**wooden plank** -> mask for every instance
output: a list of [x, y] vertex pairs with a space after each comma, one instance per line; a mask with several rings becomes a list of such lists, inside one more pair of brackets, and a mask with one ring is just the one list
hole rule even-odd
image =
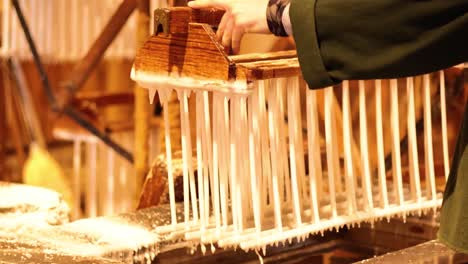
[[92, 90], [88, 91], [81, 91], [77, 93], [73, 99], [73, 104], [79, 104], [84, 101], [89, 101], [94, 103], [98, 105], [98, 107], [119, 104], [133, 104], [134, 96], [133, 91], [107, 91]]
[[[69, 135], [85, 137], [92, 137], [93, 135], [88, 131], [79, 125], [67, 116], [63, 115], [58, 118], [59, 119], [54, 120], [52, 131], [54, 138], [58, 138], [59, 140], [63, 140], [62, 135]], [[102, 124], [98, 122], [99, 121], [88, 117], [88, 121], [90, 121], [94, 125], [100, 129], [104, 129], [103, 128]]]
[[[124, 120], [126, 121], [121, 121], [107, 122], [103, 125], [106, 131], [110, 133], [127, 131], [131, 131], [134, 129], [135, 125], [133, 120]], [[156, 128], [160, 127], [162, 122], [160, 118], [153, 118], [155, 117], [149, 119], [149, 128]]]
[[229, 56], [229, 57], [233, 62], [238, 63], [254, 62], [270, 60], [285, 59], [293, 58], [297, 57], [297, 53], [296, 50], [288, 50], [286, 51], [271, 52], [263, 53], [250, 53], [246, 54], [234, 55]]
[[252, 62], [240, 63], [236, 65], [236, 79], [240, 80], [244, 79], [248, 81], [261, 80], [275, 78], [289, 77], [296, 76], [301, 74], [299, 63], [297, 58], [291, 58], [287, 59], [282, 59], [264, 60], [256, 61]]
[[228, 80], [233, 78], [233, 65], [224, 51], [224, 49], [219, 43], [215, 41], [216, 37], [212, 29], [207, 24], [198, 24], [194, 23], [189, 25], [189, 33], [166, 36], [160, 35], [150, 37], [145, 43], [141, 49], [137, 52], [134, 66], [135, 70], [163, 76], [180, 77], [189, 77], [198, 79], [213, 80]]

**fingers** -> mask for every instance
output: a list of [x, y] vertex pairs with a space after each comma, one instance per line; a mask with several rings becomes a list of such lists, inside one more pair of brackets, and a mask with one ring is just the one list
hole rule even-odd
[[235, 17], [232, 13], [226, 16], [225, 20], [220, 23], [220, 28], [218, 28], [217, 36], [221, 41], [222, 45], [226, 48], [231, 47], [234, 54], [238, 54], [240, 50], [240, 46], [241, 40], [248, 26], [247, 22]]
[[240, 46], [243, 35], [248, 32], [250, 25], [251, 27], [251, 22], [250, 22], [241, 16], [233, 14], [231, 14], [231, 16], [230, 20], [233, 21], [233, 27], [231, 37], [232, 50], [234, 54], [238, 54], [240, 50]]
[[216, 32], [216, 36], [218, 40], [221, 40], [223, 36], [227, 23], [228, 22], [230, 18], [230, 15], [227, 11], [222, 17], [222, 18], [218, 26], [218, 28]]
[[244, 27], [237, 26], [233, 28], [232, 35], [232, 49], [234, 54], [238, 54], [240, 50], [240, 45], [242, 37], [245, 31]]
[[226, 26], [225, 30], [223, 34], [222, 40], [221, 42], [224, 47], [230, 47], [231, 45], [232, 38], [232, 34], [234, 27], [234, 21], [231, 19], [229, 19]]
[[242, 6], [238, 6], [235, 2], [227, 0], [196, 0], [188, 2], [188, 5], [193, 8], [218, 8], [223, 9], [226, 11], [221, 20], [218, 26], [216, 34], [217, 38], [225, 48], [231, 47], [234, 53], [239, 53], [241, 40], [243, 35], [245, 34], [252, 25], [252, 23], [248, 17], [244, 17], [245, 8]]

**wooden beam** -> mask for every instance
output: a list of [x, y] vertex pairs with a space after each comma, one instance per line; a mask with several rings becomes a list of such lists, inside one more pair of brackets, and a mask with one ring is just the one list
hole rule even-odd
[[133, 103], [134, 99], [134, 93], [131, 91], [105, 91], [89, 90], [91, 91], [78, 92], [73, 100], [73, 104], [78, 105], [84, 101], [94, 102], [98, 107], [103, 107], [111, 105], [122, 104], [129, 104]]
[[[148, 91], [136, 85], [135, 90], [134, 117], [135, 115], [135, 125], [134, 156], [134, 165], [136, 185], [137, 186], [136, 191], [135, 201], [137, 201], [140, 192], [145, 178], [149, 170], [149, 156], [148, 152], [149, 148], [149, 125], [151, 109], [148, 98]], [[142, 46], [146, 40], [149, 34], [149, 0], [138, 0], [138, 10], [136, 39], [138, 48]]]
[[137, 5], [137, 0], [124, 0], [113, 15], [99, 36], [88, 51], [84, 58], [79, 61], [74, 68], [68, 78], [64, 83], [64, 87], [60, 88], [57, 98], [59, 110], [64, 108], [72, 99], [75, 91], [81, 88], [91, 73], [96, 67], [107, 49], [116, 37], [125, 24]]

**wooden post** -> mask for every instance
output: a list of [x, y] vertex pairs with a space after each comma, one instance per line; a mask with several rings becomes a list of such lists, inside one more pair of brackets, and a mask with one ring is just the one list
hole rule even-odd
[[[5, 139], [7, 139], [7, 129], [6, 108], [6, 101], [7, 99], [6, 94], [6, 90], [5, 85], [2, 85], [2, 87], [0, 87], [0, 138]], [[2, 140], [0, 143], [0, 171], [4, 173], [0, 173], [0, 180], [7, 180], [8, 176], [6, 172], [6, 144], [7, 140]], [[1, 75], [0, 74], [1, 79], [0, 83], [5, 84], [5, 80], [3, 79], [6, 74], [4, 74], [4, 70], [2, 70]]]
[[[149, 134], [150, 108], [148, 97], [148, 91], [136, 85], [135, 90], [135, 102], [134, 107], [135, 129], [134, 156], [135, 179], [137, 184], [135, 199], [138, 199], [145, 177], [149, 169], [149, 159], [148, 155], [149, 151]], [[141, 47], [149, 34], [149, 0], [138, 0], [137, 13], [137, 48]]]

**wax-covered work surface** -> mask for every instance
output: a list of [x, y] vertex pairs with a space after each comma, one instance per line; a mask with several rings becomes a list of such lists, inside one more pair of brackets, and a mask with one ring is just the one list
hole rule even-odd
[[[168, 237], [162, 236], [159, 229], [170, 224], [171, 214], [169, 205], [148, 208], [112, 217], [90, 218], [68, 223], [67, 208], [60, 207], [61, 199], [55, 192], [30, 186], [2, 184], [0, 190], [0, 263], [150, 263], [219, 263], [244, 263], [258, 261], [258, 255], [252, 252], [247, 253], [230, 249], [224, 250], [215, 246], [213, 253], [210, 247], [204, 255], [198, 246], [178, 241], [173, 241]], [[365, 227], [326, 233], [324, 237], [315, 235], [304, 242], [268, 247], [267, 255], [262, 257], [267, 264], [276, 261], [283, 263], [349, 263], [420, 243], [435, 236], [436, 218], [429, 217], [408, 219], [404, 225], [402, 220], [394, 220], [390, 223], [385, 222], [368, 228]], [[435, 242], [430, 249], [445, 255], [452, 254], [457, 261], [461, 256]], [[183, 207], [177, 204], [177, 221], [181, 222], [183, 217]], [[414, 254], [414, 257], [427, 258], [429, 254]], [[396, 239], [400, 242], [396, 244], [391, 238]], [[61, 219], [61, 221], [51, 221], [50, 219]], [[373, 242], [372, 237], [380, 238]], [[387, 247], [389, 242], [394, 247]], [[383, 259], [389, 259], [386, 254]], [[417, 225], [420, 229], [414, 230]], [[25, 191], [30, 194], [25, 196]]]
[[365, 264], [388, 264], [395, 263], [434, 264], [444, 263], [449, 264], [468, 263], [468, 255], [456, 252], [448, 248], [436, 240], [434, 240], [416, 246], [383, 255], [382, 256], [366, 260], [360, 262], [358, 263]]

